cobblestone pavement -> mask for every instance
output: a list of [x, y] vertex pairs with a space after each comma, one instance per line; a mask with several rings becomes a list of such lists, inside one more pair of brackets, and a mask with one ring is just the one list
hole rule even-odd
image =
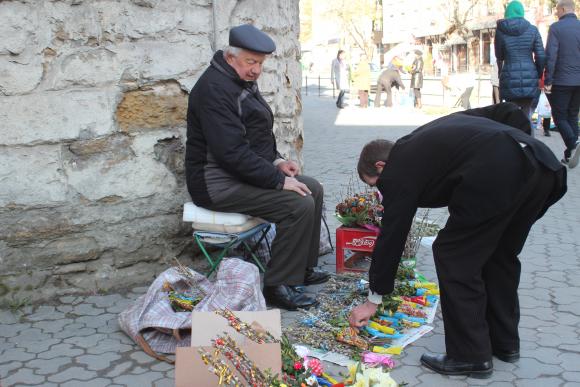
[[[487, 380], [440, 376], [420, 366], [419, 359], [424, 351], [444, 352], [443, 326], [439, 314], [434, 323], [435, 330], [406, 348], [391, 375], [398, 381], [406, 382], [411, 386], [580, 386], [580, 249], [575, 233], [580, 221], [579, 169], [569, 174], [569, 192], [533, 229], [521, 257], [523, 272], [520, 286], [522, 357], [518, 363], [510, 364], [495, 360], [493, 377]], [[119, 330], [116, 316], [146, 290], [145, 286], [120, 294], [60, 297], [49, 305], [28, 306], [15, 313], [0, 309], [0, 387], [33, 385], [44, 386], [174, 386], [174, 367], [150, 358]], [[304, 152], [305, 172], [324, 183], [329, 225], [332, 231], [339, 225], [332, 215], [334, 207], [354, 171], [358, 155], [363, 144], [374, 138], [396, 139], [423, 123], [435, 118], [412, 111], [393, 111], [382, 108], [362, 110], [356, 107], [337, 110], [332, 99], [328, 97], [304, 96], [305, 145]], [[430, 249], [421, 248], [418, 268], [429, 278], [436, 279]], [[560, 157], [564, 148], [558, 134], [549, 138], [541, 137]], [[334, 270], [334, 253], [320, 258], [325, 269]], [[297, 317], [297, 313], [283, 312], [283, 324], [289, 324]], [[437, 221], [445, 222], [445, 211], [431, 212]]]

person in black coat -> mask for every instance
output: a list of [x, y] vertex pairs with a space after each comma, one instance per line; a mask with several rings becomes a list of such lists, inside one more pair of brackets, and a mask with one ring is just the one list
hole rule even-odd
[[519, 308], [517, 291], [520, 277], [520, 262], [518, 258], [532, 225], [566, 193], [566, 170], [546, 145], [530, 136], [518, 127], [529, 130], [529, 122], [515, 104], [502, 103], [488, 107], [463, 111], [430, 122], [394, 143], [386, 140], [376, 140], [364, 146], [358, 164], [359, 177], [369, 185], [378, 187], [383, 196], [384, 211], [381, 230], [376, 243], [369, 272], [370, 289], [367, 301], [353, 309], [349, 318], [352, 327], [364, 326], [374, 314], [384, 295], [391, 293], [406, 239], [418, 207], [430, 208], [447, 207], [450, 215], [445, 226], [439, 233], [433, 245], [433, 253], [441, 294], [441, 303], [445, 332], [446, 354], [423, 354], [421, 364], [439, 373], [451, 375], [467, 375], [484, 378], [490, 376], [493, 370], [492, 353], [501, 360], [511, 362], [519, 360]]
[[506, 5], [505, 18], [498, 21], [494, 43], [499, 75], [499, 84], [500, 96], [502, 100], [515, 103], [520, 106], [526, 115], [531, 119], [533, 100], [540, 95], [539, 83], [545, 63], [545, 55], [542, 40], [537, 28], [524, 19], [524, 7], [519, 1], [515, 0]]
[[566, 146], [562, 162], [572, 168], [576, 167], [580, 159], [579, 132], [578, 118], [580, 109], [580, 22], [574, 12], [575, 5], [573, 0], [560, 0], [555, 8], [560, 21], [551, 25], [548, 34], [546, 51], [547, 61], [545, 77], [545, 91], [551, 106], [552, 116]]
[[210, 64], [190, 92], [187, 116], [187, 136], [185, 160], [186, 179], [188, 190], [195, 204], [213, 211], [242, 213], [261, 218], [276, 225], [276, 236], [273, 241], [271, 258], [264, 275], [264, 297], [269, 305], [291, 310], [309, 307], [317, 303], [316, 299], [302, 292], [297, 286], [323, 283], [329, 279], [329, 273], [313, 270], [317, 266], [322, 212], [323, 188], [317, 180], [300, 174], [298, 163], [284, 159], [277, 149], [273, 128], [274, 114], [260, 93], [257, 83], [267, 56], [275, 50], [275, 43], [269, 36], [249, 23], [230, 29], [228, 48], [215, 52]]
[[382, 91], [386, 91], [387, 97], [385, 104], [386, 107], [392, 107], [392, 87], [401, 88], [405, 91], [405, 87], [403, 83], [397, 66], [392, 66], [392, 68], [387, 69], [382, 72], [379, 77], [377, 81], [377, 86], [376, 97], [374, 103], [374, 107], [379, 107], [381, 102], [381, 97]]
[[414, 95], [414, 107], [421, 109], [422, 107], [422, 98], [420, 89], [422, 88], [423, 84], [423, 71], [424, 63], [422, 57], [422, 52], [419, 50], [415, 50], [415, 58], [412, 64], [411, 73], [411, 79], [410, 88], [413, 89]]

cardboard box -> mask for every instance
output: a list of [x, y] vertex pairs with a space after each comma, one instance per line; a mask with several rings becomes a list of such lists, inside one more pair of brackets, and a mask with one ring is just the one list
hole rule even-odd
[[[256, 364], [261, 370], [271, 369], [274, 374], [281, 374], [281, 352], [279, 343], [271, 343], [259, 344], [253, 342], [230, 327], [226, 319], [213, 312], [192, 312], [192, 332], [191, 347], [176, 348], [175, 387], [211, 387], [218, 386], [218, 377], [209, 371], [207, 366], [202, 360], [198, 350], [201, 346], [210, 353], [214, 353], [211, 341], [217, 336], [227, 332]], [[256, 323], [272, 334], [278, 340], [281, 336], [281, 323], [280, 310], [275, 309], [265, 311], [249, 312], [232, 312], [241, 320], [249, 324]], [[234, 366], [229, 363], [231, 369], [235, 370]], [[241, 381], [245, 380], [239, 375]]]

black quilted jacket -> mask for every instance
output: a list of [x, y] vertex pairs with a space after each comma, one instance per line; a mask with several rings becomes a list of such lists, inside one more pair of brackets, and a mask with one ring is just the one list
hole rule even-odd
[[540, 92], [538, 84], [545, 64], [545, 55], [542, 40], [537, 28], [522, 17], [498, 20], [495, 41], [495, 50], [498, 66], [500, 82], [500, 94], [502, 99], [509, 101], [525, 98], [535, 98]]

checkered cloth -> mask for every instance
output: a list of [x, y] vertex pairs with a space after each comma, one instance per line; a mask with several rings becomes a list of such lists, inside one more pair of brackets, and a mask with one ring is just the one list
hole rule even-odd
[[[119, 324], [122, 330], [144, 349], [146, 353], [160, 360], [173, 362], [159, 353], [170, 354], [175, 353], [176, 346], [190, 346], [191, 318], [191, 312], [174, 312], [170, 304], [167, 292], [163, 290], [163, 283], [168, 282], [176, 292], [187, 292], [191, 290], [184, 276], [174, 268], [170, 268], [159, 275], [151, 285], [146, 294], [138, 298], [133, 305], [119, 315]], [[236, 258], [224, 258], [219, 266], [215, 283], [210, 282], [205, 276], [190, 269], [197, 287], [206, 295], [201, 302], [196, 305], [194, 311], [210, 311], [226, 308], [236, 311], [251, 311], [266, 310], [266, 304], [260, 289], [260, 278], [258, 268], [252, 264]]]

